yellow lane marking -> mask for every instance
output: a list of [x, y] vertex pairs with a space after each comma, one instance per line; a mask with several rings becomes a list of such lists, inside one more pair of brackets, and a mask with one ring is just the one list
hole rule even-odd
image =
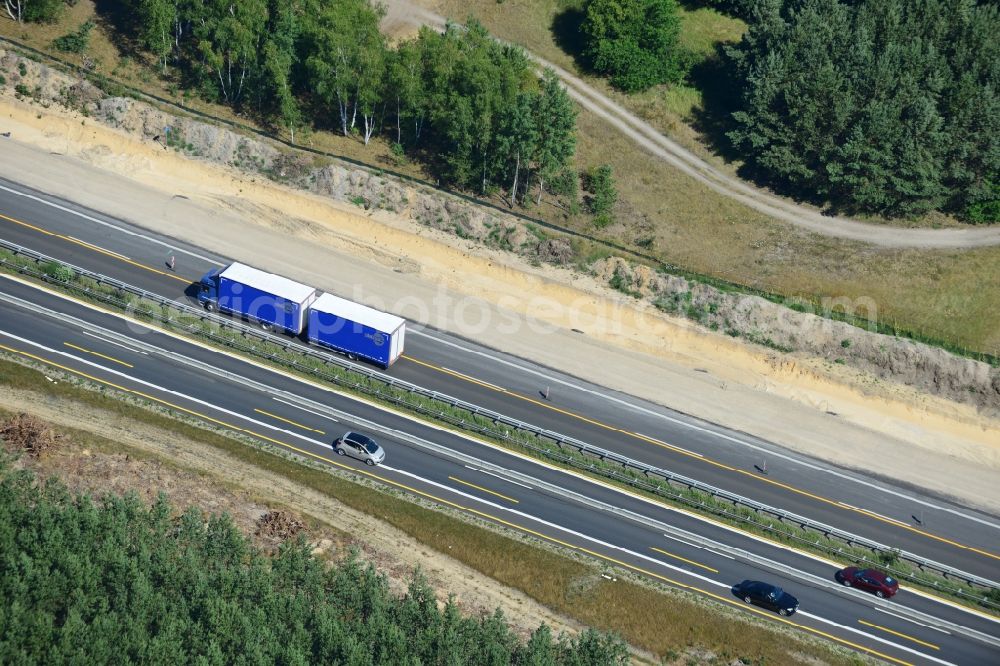
[[[703, 456], [696, 455], [665, 443], [591, 419], [587, 417], [467, 376], [404, 354], [404, 358], [420, 365], [484, 387], [611, 431], [628, 435], [726, 470], [735, 471], [755, 479], [778, 486], [790, 491], [845, 510], [854, 512], [907, 530], [913, 533], [994, 559], [1000, 560], [999, 555], [974, 547], [964, 545], [905, 524], [886, 519], [857, 507], [845, 507], [839, 502], [825, 498], [747, 471], [738, 469]], [[31, 224], [0, 214], [1, 218], [50, 236], [54, 236], [104, 254], [144, 270], [189, 284], [194, 281], [154, 268], [101, 249], [68, 236], [53, 233]]]
[[411, 356], [404, 354], [403, 358], [415, 363], [445, 374], [461, 379], [510, 396], [591, 424], [615, 432], [621, 432], [618, 428], [603, 423], [563, 409], [536, 399], [469, 377], [461, 373], [423, 361]]
[[[735, 532], [785, 548], [800, 555], [813, 558], [839, 569], [843, 564], [788, 545], [775, 542], [724, 523], [709, 516], [664, 503], [622, 487], [615, 486], [598, 478], [584, 477], [590, 482], [645, 502], [652, 503], [666, 510], [674, 511], [714, 525], [721, 529]], [[164, 335], [194, 346], [215, 351], [219, 349], [188, 337], [131, 318], [116, 311], [109, 310], [94, 304], [75, 299], [67, 294], [6, 274], [4, 278], [39, 289], [59, 298], [76, 303], [111, 316], [155, 330]], [[550, 469], [564, 471], [564, 469], [514, 451], [507, 450], [485, 440], [477, 439], [465, 431], [442, 427], [441, 429], [460, 437]], [[994, 616], [970, 606], [918, 589], [900, 586], [905, 590], [989, 620], [996, 620]], [[411, 415], [385, 406], [368, 402], [362, 398], [335, 390], [318, 382], [305, 378], [299, 378], [301, 382], [336, 394], [350, 397], [410, 421], [421, 422]], [[237, 356], [230, 352], [221, 352], [233, 358], [238, 358], [254, 366], [270, 370], [275, 368], [254, 360]], [[302, 453], [356, 472], [360, 471], [307, 452]]]
[[476, 383], [499, 392], [506, 392], [506, 389], [496, 385], [477, 379], [473, 377], [449, 368], [442, 368], [442, 369], [472, 383]]
[[693, 591], [739, 608], [745, 612], [755, 613], [767, 619], [785, 624], [904, 666], [914, 666], [911, 663], [831, 634], [743, 604], [713, 592], [683, 583], [631, 564], [561, 540], [476, 509], [462, 505], [368, 471], [349, 466], [251, 430], [234, 425], [142, 392], [124, 387], [31, 353], [0, 344], [0, 349], [29, 358], [128, 393], [134, 394], [233, 430], [246, 433], [303, 455], [352, 472], [368, 476], [388, 485], [394, 486], [434, 501], [496, 522], [520, 531], [638, 572], [680, 588]]
[[933, 534], [887, 517], [862, 509], [831, 500], [777, 481], [762, 476], [745, 470], [736, 470], [740, 473], [763, 482], [780, 487], [791, 492], [802, 495], [823, 503], [860, 514], [881, 522], [912, 532], [936, 541], [950, 545], [963, 550], [968, 550], [996, 559], [1000, 560], [1000, 556], [986, 551], [959, 543], [950, 539]]
[[110, 251], [98, 247], [72, 237], [51, 232], [36, 226], [2, 214], [0, 214], [0, 218], [39, 232], [49, 236], [57, 237], [66, 241], [113, 258], [141, 269], [180, 281], [186, 284], [190, 284], [194, 281], [172, 273], [154, 268], [132, 260]]
[[739, 469], [652, 438], [591, 419], [576, 413], [467, 376], [404, 354], [404, 358], [425, 367], [484, 387], [504, 394], [611, 431], [627, 435], [728, 471], [737, 472], [761, 482], [767, 483], [832, 506], [842, 510], [850, 511], [940, 542], [1000, 560], [1000, 556], [974, 547], [964, 545], [954, 541], [856, 507], [844, 504], [774, 480], [758, 474]]
[[926, 642], [902, 633], [892, 630], [888, 628], [859, 619], [858, 621], [863, 625], [877, 629], [901, 638], [903, 638], [926, 647], [936, 650], [940, 650], [940, 647], [934, 644]]
[[730, 471], [736, 471], [736, 468], [700, 455], [649, 437], [641, 434], [625, 430], [620, 430], [622, 433], [686, 456], [712, 465]]
[[320, 434], [326, 434], [324, 431], [316, 429], [269, 412], [255, 408], [255, 412], [262, 414], [280, 421], [282, 421], [308, 431], [314, 432]]
[[132, 369], [135, 365], [117, 359], [110, 356], [87, 349], [68, 342], [64, 342], [64, 345], [82, 352], [94, 355], [119, 364]]
[[707, 570], [714, 573], [719, 573], [717, 569], [712, 568], [694, 561], [674, 554], [656, 547], [651, 547], [652, 550], [667, 556]]
[[127, 257], [118, 253], [111, 251], [78, 238], [70, 236], [61, 236], [83, 246], [106, 255], [125, 261], [131, 260]]
[[869, 510], [855, 507], [844, 502], [837, 502], [841, 505], [851, 509], [855, 509], [867, 515], [871, 515], [873, 517], [880, 518], [891, 522], [897, 525], [905, 528], [908, 525], [904, 522]]
[[39, 227], [18, 220], [2, 214], [0, 214], [0, 218], [23, 226], [39, 232], [45, 235], [52, 236], [56, 236], [57, 234], [48, 231]]
[[519, 500], [471, 483], [450, 475], [448, 478], [453, 481], [489, 494], [496, 496], [514, 503], [519, 503]]

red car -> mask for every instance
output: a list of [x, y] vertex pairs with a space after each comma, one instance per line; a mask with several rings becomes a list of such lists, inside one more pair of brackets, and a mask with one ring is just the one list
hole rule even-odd
[[874, 569], [860, 569], [856, 567], [848, 567], [836, 573], [836, 580], [846, 586], [852, 586], [865, 591], [872, 592], [881, 598], [889, 598], [896, 594], [899, 586], [897, 581], [889, 575]]

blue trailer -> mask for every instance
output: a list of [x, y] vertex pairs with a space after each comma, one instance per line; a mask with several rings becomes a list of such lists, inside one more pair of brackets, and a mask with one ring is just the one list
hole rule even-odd
[[268, 330], [276, 328], [298, 336], [306, 324], [308, 308], [317, 298], [317, 289], [235, 262], [223, 269], [212, 269], [200, 281], [198, 299], [206, 309], [240, 315]]
[[405, 319], [329, 294], [325, 292], [310, 305], [307, 333], [310, 342], [334, 349], [349, 356], [364, 359], [385, 367], [391, 365], [403, 352], [405, 333]]

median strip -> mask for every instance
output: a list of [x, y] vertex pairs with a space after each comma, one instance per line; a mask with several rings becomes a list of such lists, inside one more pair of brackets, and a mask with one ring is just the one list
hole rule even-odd
[[[1000, 609], [1000, 589], [989, 585], [984, 589], [919, 570], [919, 565], [942, 571], [941, 565], [918, 559], [918, 568], [901, 558], [901, 552], [882, 546], [874, 551], [859, 537], [848, 543], [835, 539], [836, 529], [821, 527], [821, 531], [784, 522], [786, 516], [795, 521], [804, 520], [782, 511], [762, 513], [756, 502], [741, 503], [739, 497], [727, 492], [716, 496], [699, 488], [700, 482], [679, 478], [651, 476], [641, 463], [618, 460], [622, 457], [583, 444], [582, 448], [564, 436], [463, 403], [444, 400], [438, 395], [371, 371], [310, 348], [299, 348], [259, 331], [137, 289], [126, 284], [64, 264], [16, 245], [17, 253], [0, 247], [0, 266], [58, 286], [82, 298], [111, 305], [145, 321], [166, 325], [168, 330], [187, 334], [271, 362], [286, 370], [331, 383], [374, 400], [415, 413], [425, 419], [476, 434], [511, 449], [583, 473], [590, 474], [631, 489], [721, 519], [741, 529], [787, 544], [854, 564], [884, 568], [898, 578], [996, 612]], [[945, 567], [949, 575], [977, 579]], [[0, 242], [9, 249], [12, 244]]]

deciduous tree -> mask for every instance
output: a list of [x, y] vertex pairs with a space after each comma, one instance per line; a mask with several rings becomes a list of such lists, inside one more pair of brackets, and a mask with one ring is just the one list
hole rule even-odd
[[596, 71], [610, 76], [613, 84], [628, 93], [646, 89], [654, 85], [679, 81], [683, 75], [683, 57], [678, 45], [680, 23], [675, 0], [589, 0], [581, 29], [585, 40], [585, 54]]

